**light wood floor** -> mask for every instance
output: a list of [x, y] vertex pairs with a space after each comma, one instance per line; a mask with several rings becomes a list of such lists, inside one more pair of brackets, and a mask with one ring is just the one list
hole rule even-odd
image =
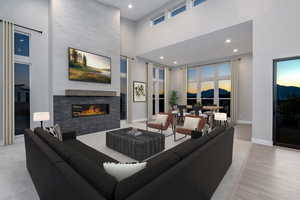
[[[235, 200], [300, 200], [300, 151], [278, 147], [269, 147], [261, 145], [253, 144], [252, 145], [248, 158], [241, 175], [238, 186], [230, 199]], [[242, 134], [240, 137], [245, 137]], [[241, 131], [245, 133], [245, 130]]]

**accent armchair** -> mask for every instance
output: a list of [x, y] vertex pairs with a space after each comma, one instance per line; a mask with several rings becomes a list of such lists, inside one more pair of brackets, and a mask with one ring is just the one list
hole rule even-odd
[[[185, 138], [187, 135], [191, 135], [194, 130], [189, 128], [186, 127], [186, 122], [185, 123], [183, 127], [176, 128], [174, 132], [174, 139], [175, 141], [178, 140]], [[197, 131], [202, 131], [203, 127], [204, 128], [206, 121], [204, 117], [191, 115], [187, 115], [185, 118], [185, 120], [187, 120], [187, 118], [194, 118], [199, 119], [198, 121], [198, 125], [196, 127], [198, 128], [194, 129]], [[183, 137], [178, 139], [176, 139], [176, 133], [182, 134], [186, 136]]]
[[[174, 127], [173, 126], [173, 116], [172, 112], [169, 113], [158, 113], [161, 115], [167, 115], [167, 118], [165, 124], [161, 123], [162, 124], [155, 122], [157, 121], [150, 122], [146, 121], [146, 126], [147, 130], [150, 128], [155, 129], [161, 132], [162, 135], [164, 130], [165, 131], [171, 126], [173, 131]], [[169, 134], [171, 135], [166, 135], [166, 137], [173, 135], [174, 134]]]

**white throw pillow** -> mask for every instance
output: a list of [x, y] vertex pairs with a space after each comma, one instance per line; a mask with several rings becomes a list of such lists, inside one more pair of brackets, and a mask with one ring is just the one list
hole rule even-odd
[[161, 123], [164, 127], [166, 123], [168, 118], [168, 115], [162, 114], [158, 114], [156, 117], [156, 121], [155, 119], [154, 124], [158, 124], [161, 125]]
[[190, 130], [196, 130], [198, 127], [199, 122], [200, 118], [198, 118], [186, 117], [185, 119], [183, 128]]
[[120, 181], [129, 177], [145, 168], [147, 164], [148, 163], [144, 162], [142, 163], [127, 164], [117, 163], [103, 163], [103, 166], [106, 172], [117, 179], [119, 181]]
[[59, 125], [57, 124], [53, 127], [58, 139], [60, 140], [58, 141], [63, 141], [61, 129]]

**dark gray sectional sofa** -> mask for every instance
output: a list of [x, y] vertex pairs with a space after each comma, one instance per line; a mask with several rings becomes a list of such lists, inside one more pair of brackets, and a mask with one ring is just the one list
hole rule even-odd
[[60, 142], [40, 128], [36, 128], [34, 132], [30, 130], [26, 130], [25, 139], [26, 157], [27, 167], [41, 200], [126, 200], [164, 200], [168, 199], [179, 200], [187, 199], [192, 200], [209, 200], [230, 166], [232, 162], [233, 140], [234, 128], [218, 128], [209, 134], [197, 139], [191, 139], [183, 143], [148, 160], [147, 168], [128, 178], [118, 182], [111, 176], [104, 171], [102, 164], [104, 162], [118, 162], [104, 154], [93, 149], [77, 140], [74, 133], [65, 134], [63, 142]]

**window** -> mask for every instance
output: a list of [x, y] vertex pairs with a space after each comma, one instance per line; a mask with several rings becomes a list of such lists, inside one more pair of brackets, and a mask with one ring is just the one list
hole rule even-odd
[[153, 70], [153, 97], [153, 115], [157, 114], [159, 112], [164, 112], [165, 110], [165, 69], [160, 67], [154, 67]]
[[14, 95], [15, 99], [14, 106], [15, 107], [14, 112], [15, 124], [14, 122], [15, 130], [15, 135], [19, 135], [23, 134], [25, 129], [30, 127], [30, 69], [31, 57], [30, 52], [30, 48], [31, 40], [30, 33], [25, 33], [26, 30], [20, 29], [18, 27], [14, 34], [14, 91]]
[[30, 57], [29, 56], [29, 35], [17, 32], [15, 32], [14, 37], [14, 50], [15, 55], [22, 56]]
[[15, 135], [20, 135], [24, 133], [24, 129], [29, 128], [30, 126], [30, 69], [29, 64], [27, 64], [15, 63], [14, 68], [14, 79], [15, 101]]
[[152, 20], [153, 25], [156, 25], [164, 21], [165, 21], [165, 16], [163, 15], [159, 17]]
[[207, 0], [194, 0], [193, 3], [194, 8], [196, 6], [197, 6], [202, 3], [206, 1]]
[[182, 5], [176, 8], [172, 11], [171, 12], [171, 16], [173, 17], [185, 11], [186, 11], [186, 5]]
[[188, 105], [193, 105], [198, 102], [203, 103], [201, 104], [205, 106], [212, 105], [217, 105], [223, 107], [219, 112], [226, 112], [230, 117], [230, 109], [231, 87], [231, 68], [229, 63], [222, 63], [220, 64], [189, 68], [188, 70], [187, 77], [188, 82], [187, 83], [188, 88], [187, 97], [187, 101]]
[[127, 59], [122, 57], [120, 61], [120, 76], [121, 74], [120, 81], [121, 85], [120, 86], [120, 119], [122, 120], [126, 120], [127, 118], [127, 89], [128, 91], [127, 82]]

